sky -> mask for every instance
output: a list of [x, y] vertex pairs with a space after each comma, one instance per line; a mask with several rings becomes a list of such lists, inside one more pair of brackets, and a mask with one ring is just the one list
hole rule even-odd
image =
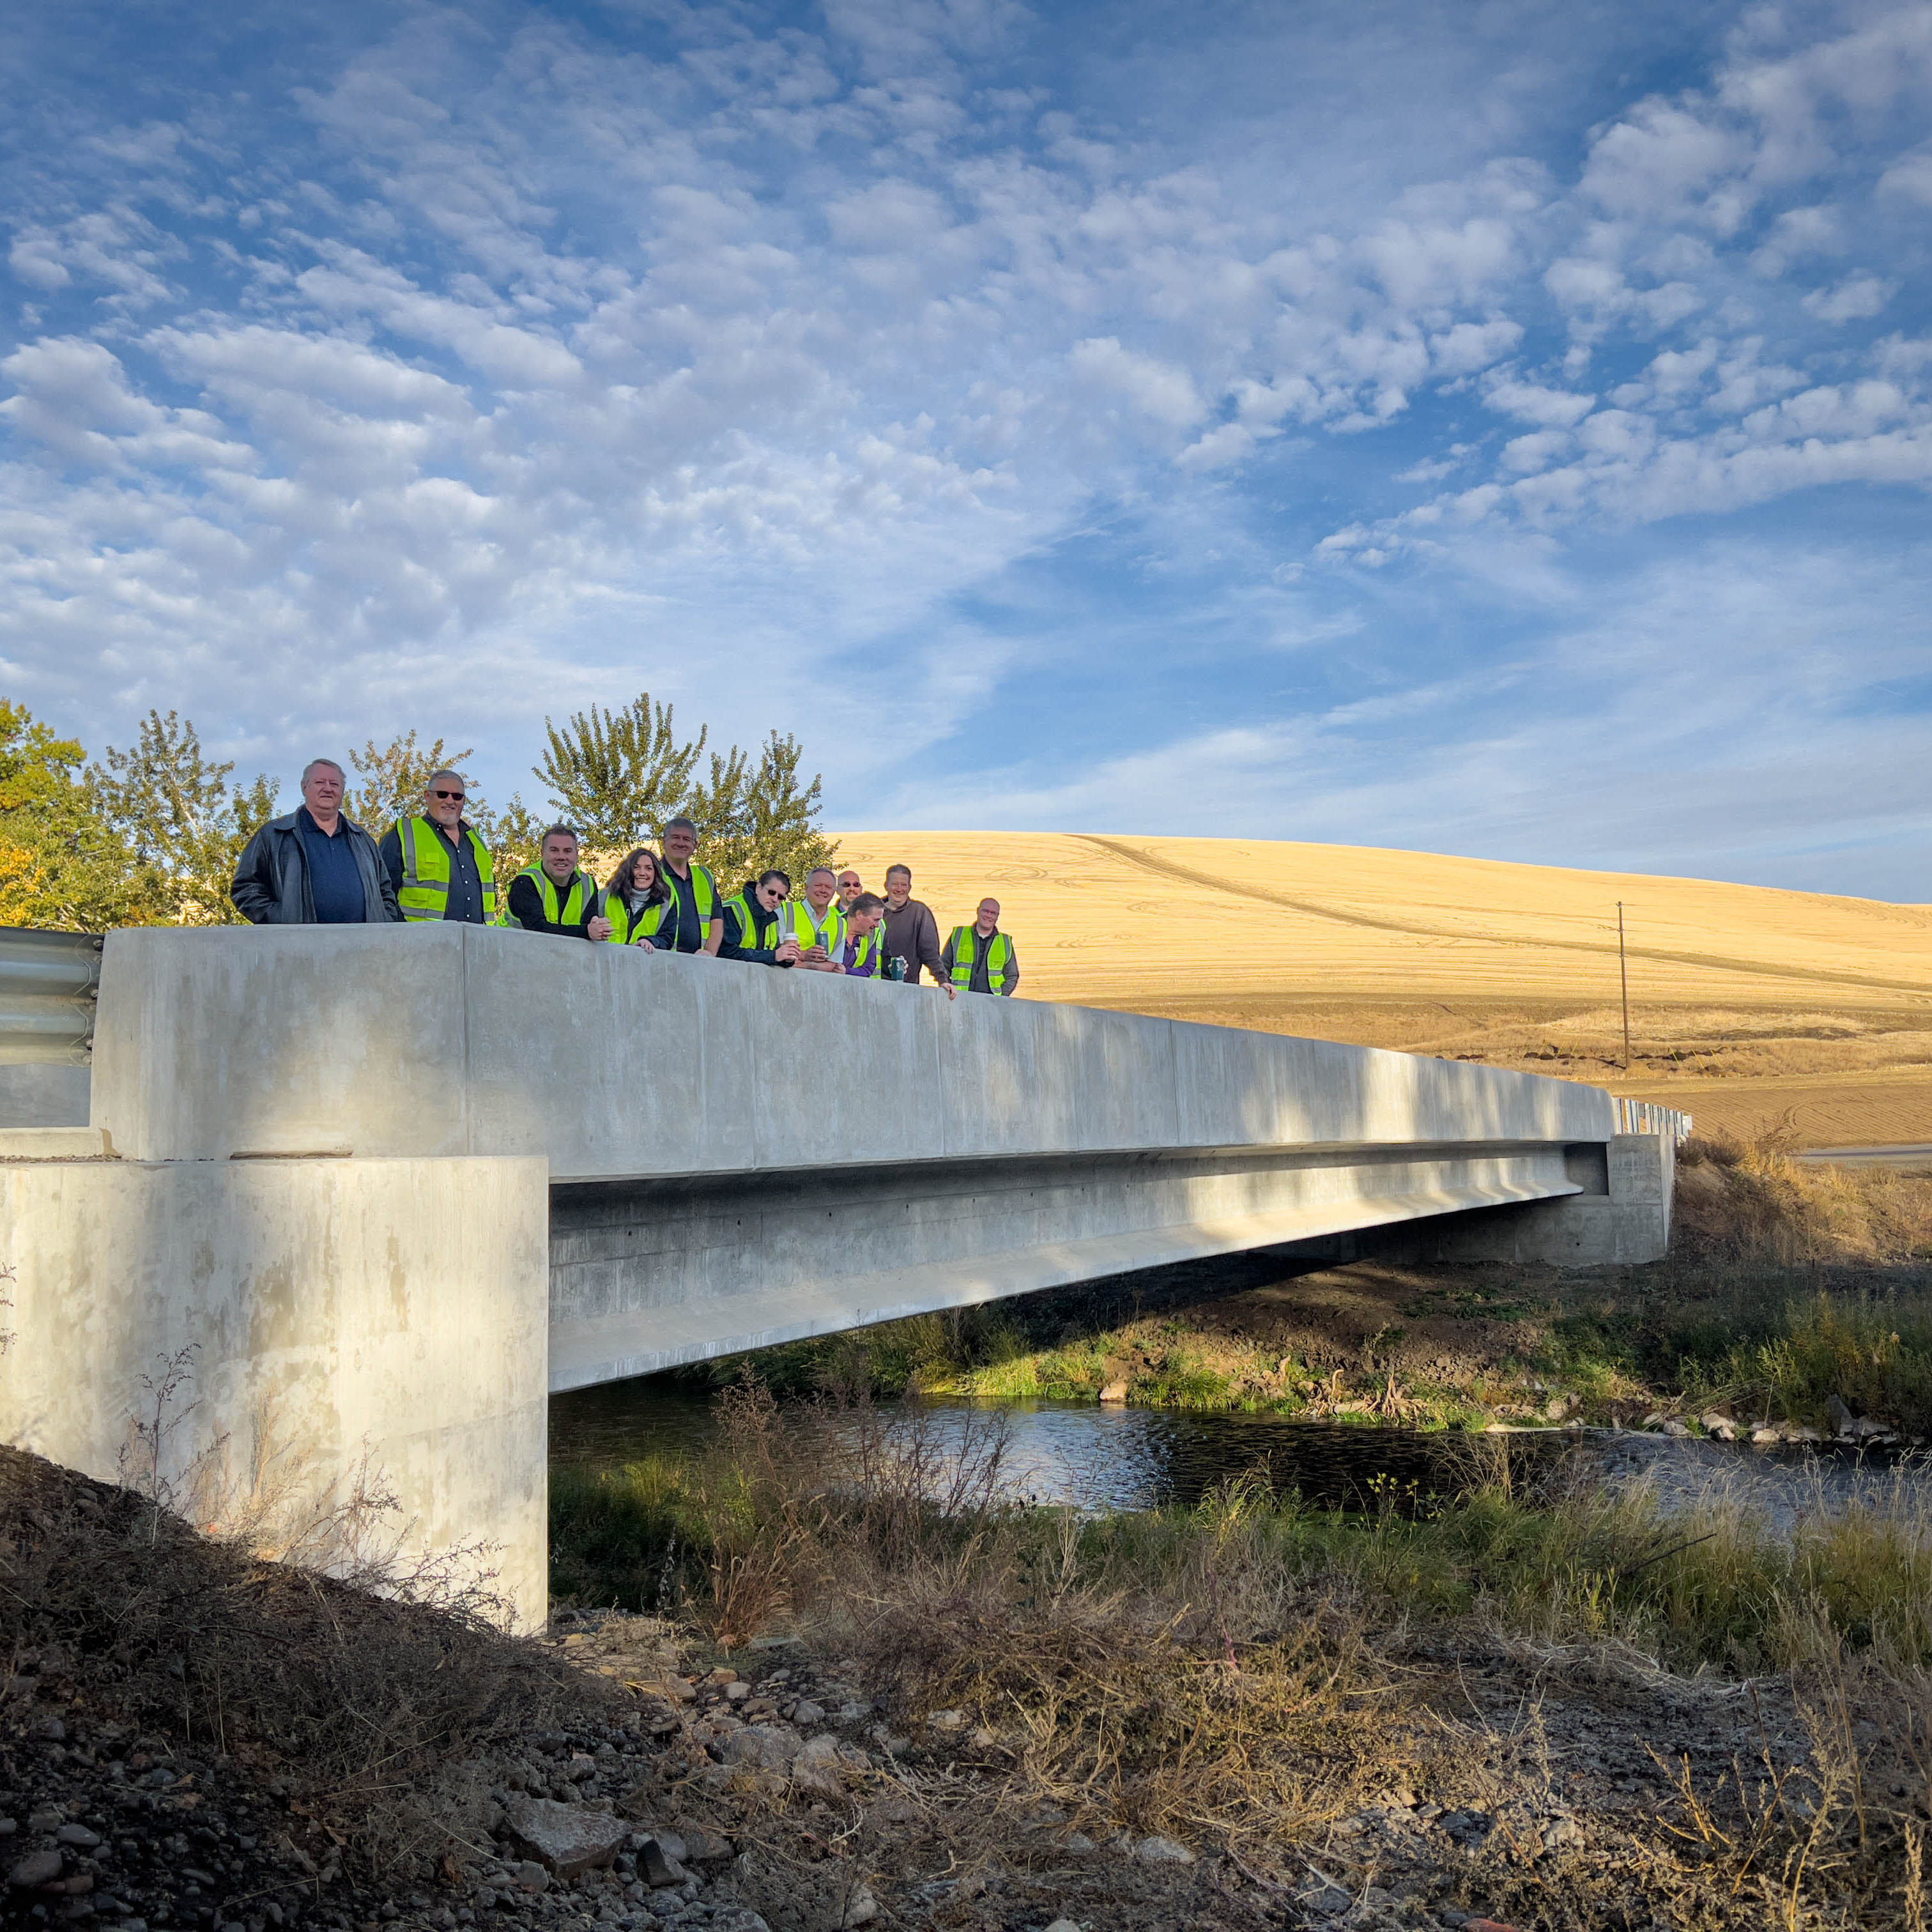
[[1932, 5], [1715, 6], [1692, 0], [1019, 4], [1019, 0], [833, 0], [824, 5], [244, 5], [20, 0], [0, 21], [0, 691], [97, 751], [172, 707], [243, 771], [278, 773], [411, 728], [460, 747], [488, 796], [526, 795], [545, 720], [650, 692], [720, 742], [796, 732], [834, 826], [991, 828], [1308, 839], [1654, 872], [1932, 902]]

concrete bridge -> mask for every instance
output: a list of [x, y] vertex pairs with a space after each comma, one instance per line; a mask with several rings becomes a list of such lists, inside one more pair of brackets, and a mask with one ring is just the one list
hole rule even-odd
[[1578, 1084], [1384, 1052], [1026, 1001], [992, 1001], [461, 926], [130, 930], [108, 937], [100, 971], [88, 1126], [0, 1132], [0, 1262], [12, 1265], [11, 1348], [0, 1364], [0, 1435], [95, 1474], [115, 1477], [160, 1361], [183, 1367], [157, 1444], [163, 1474], [212, 1521], [274, 1469], [290, 1496], [312, 1502], [368, 1452], [400, 1498], [410, 1547], [497, 1544], [502, 1586], [529, 1618], [544, 1608], [547, 1395], [777, 1342], [1193, 1258], [1264, 1248], [1292, 1254], [1360, 1230], [1412, 1222], [1442, 1252], [1586, 1263], [1654, 1259], [1667, 1241], [1673, 1119], [1630, 1118], [1628, 1104]]

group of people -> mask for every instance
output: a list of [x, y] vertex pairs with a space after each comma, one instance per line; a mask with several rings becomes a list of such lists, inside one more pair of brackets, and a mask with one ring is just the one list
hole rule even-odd
[[728, 899], [698, 857], [698, 828], [682, 815], [664, 825], [661, 851], [640, 844], [627, 854], [602, 888], [581, 867], [579, 834], [562, 823], [545, 830], [537, 859], [515, 875], [500, 896], [488, 847], [462, 814], [466, 790], [460, 774], [440, 770], [426, 782], [422, 810], [401, 818], [379, 842], [342, 812], [346, 775], [332, 760], [314, 759], [302, 772], [301, 807], [264, 825], [244, 850], [230, 892], [237, 909], [253, 923], [348, 923], [443, 920], [496, 925], [657, 951], [706, 955], [777, 968], [917, 983], [926, 971], [953, 998], [963, 991], [1010, 996], [1019, 980], [1012, 940], [999, 928], [999, 902], [983, 898], [972, 922], [955, 927], [943, 945], [930, 908], [911, 897], [912, 874], [903, 864], [887, 868], [883, 896], [867, 890], [854, 868], [813, 868], [797, 897], [786, 872], [769, 868]]

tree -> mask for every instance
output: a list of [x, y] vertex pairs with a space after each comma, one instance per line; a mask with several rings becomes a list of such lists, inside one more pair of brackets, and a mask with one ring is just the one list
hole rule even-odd
[[643, 839], [659, 843], [664, 821], [684, 808], [693, 771], [707, 740], [705, 730], [689, 745], [677, 742], [670, 704], [654, 704], [646, 691], [627, 706], [606, 713], [593, 704], [587, 713], [575, 713], [561, 730], [544, 718], [548, 748], [534, 770], [589, 846], [616, 852]]
[[744, 872], [748, 874], [772, 867], [785, 871], [799, 890], [812, 868], [836, 863], [836, 843], [826, 836], [818, 824], [822, 790], [821, 776], [814, 773], [808, 785], [800, 786], [797, 772], [802, 752], [795, 736], [773, 731], [761, 748], [758, 766], [746, 789], [740, 810], [746, 848]]
[[734, 890], [754, 857], [748, 805], [751, 772], [746, 754], [734, 746], [726, 757], [710, 754], [709, 776], [693, 788], [681, 808], [698, 826], [701, 860], [727, 892]]
[[0, 924], [99, 932], [112, 925], [143, 922], [142, 882], [98, 818], [92, 796], [75, 778], [86, 755], [79, 741], [59, 739], [24, 706], [0, 698]]
[[107, 748], [104, 764], [89, 765], [85, 778], [98, 801], [98, 815], [140, 874], [153, 900], [153, 922], [210, 925], [242, 923], [228, 895], [242, 849], [263, 823], [276, 814], [280, 784], [262, 774], [246, 787], [232, 790], [228, 782], [235, 764], [207, 759], [192, 722], [152, 710], [140, 726], [135, 747], [126, 752]]

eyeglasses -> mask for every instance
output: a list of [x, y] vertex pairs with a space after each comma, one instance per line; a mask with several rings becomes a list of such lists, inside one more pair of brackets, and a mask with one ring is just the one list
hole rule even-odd
[[464, 802], [466, 795], [462, 790], [452, 790], [445, 788], [436, 788], [432, 789], [432, 796], [440, 800], [459, 802]]

